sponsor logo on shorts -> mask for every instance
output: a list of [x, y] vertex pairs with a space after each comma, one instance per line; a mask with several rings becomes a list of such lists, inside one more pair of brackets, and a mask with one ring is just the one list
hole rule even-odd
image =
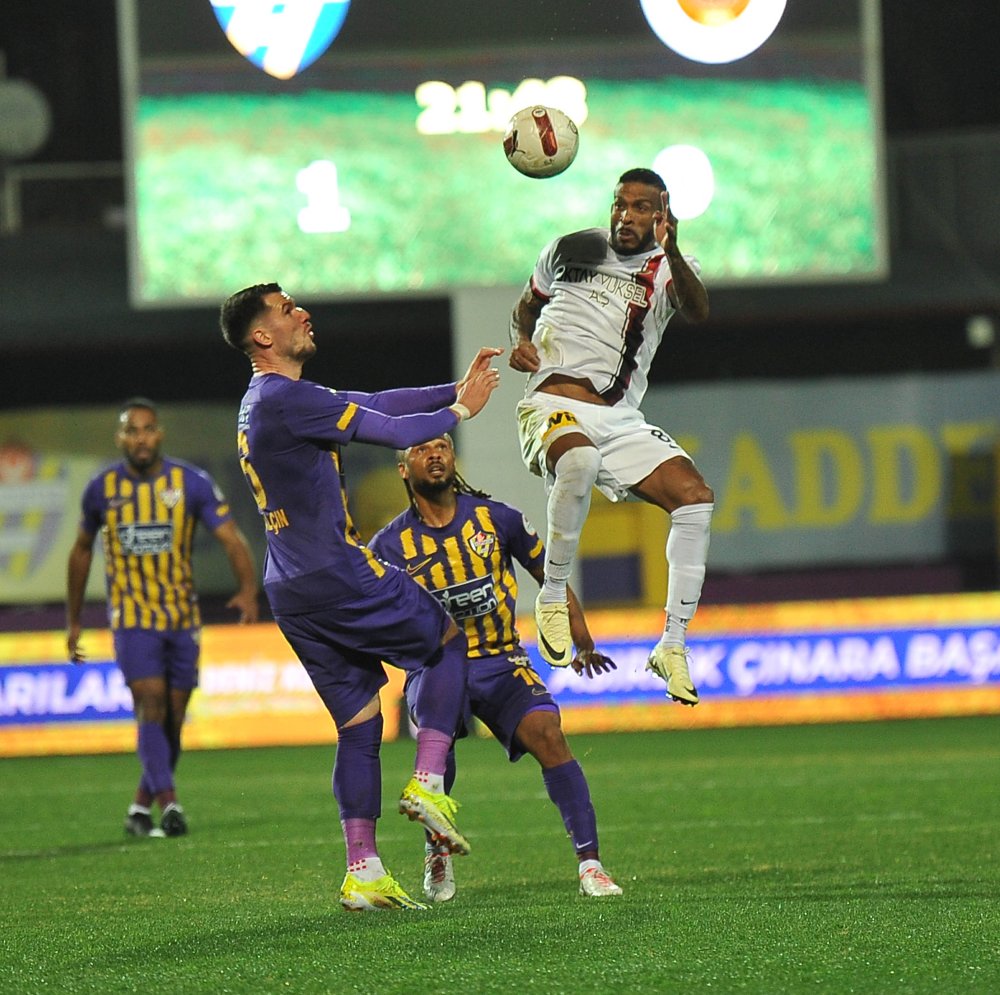
[[571, 411], [555, 411], [547, 418], [545, 427], [542, 434], [543, 439], [547, 438], [552, 432], [562, 428], [575, 426], [579, 424], [577, 418]]

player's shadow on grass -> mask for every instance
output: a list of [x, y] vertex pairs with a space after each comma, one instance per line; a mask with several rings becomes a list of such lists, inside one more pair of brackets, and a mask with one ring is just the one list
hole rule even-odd
[[0, 865], [20, 863], [64, 857], [75, 857], [85, 855], [118, 852], [136, 847], [165, 845], [163, 840], [140, 840], [121, 840], [47, 847], [36, 849], [25, 849], [0, 851]]

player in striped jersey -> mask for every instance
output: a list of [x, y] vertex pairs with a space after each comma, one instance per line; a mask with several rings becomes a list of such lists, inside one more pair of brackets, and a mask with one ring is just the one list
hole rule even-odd
[[[225, 550], [239, 588], [227, 605], [239, 612], [240, 623], [253, 623], [258, 619], [258, 589], [252, 557], [245, 539], [232, 518], [227, 502], [207, 473], [191, 464], [161, 455], [162, 431], [154, 403], [145, 398], [132, 398], [121, 407], [116, 441], [125, 459], [99, 472], [84, 489], [81, 521], [68, 563], [67, 644], [70, 660], [84, 662], [80, 619], [95, 537], [100, 534], [103, 544], [109, 623], [113, 633], [115, 657], [133, 696], [142, 776], [125, 820], [125, 831], [134, 836], [181, 835], [188, 831], [185, 815], [177, 800], [174, 772], [181, 752], [181, 732], [190, 696], [198, 682], [198, 663], [201, 622], [192, 569], [192, 540], [199, 522], [215, 536]], [[155, 800], [161, 811], [161, 828], [154, 830], [150, 809]]]
[[[451, 436], [444, 435], [399, 452], [399, 468], [410, 498], [410, 507], [377, 534], [369, 545], [374, 552], [425, 586], [464, 629], [468, 643], [467, 726], [473, 715], [482, 720], [505, 748], [512, 763], [528, 752], [539, 762], [548, 795], [559, 810], [576, 852], [581, 895], [600, 897], [622, 894], [600, 862], [596, 819], [585, 774], [571, 752], [562, 731], [558, 706], [521, 646], [515, 625], [517, 585], [515, 559], [541, 584], [543, 578], [544, 549], [541, 539], [518, 510], [469, 487], [457, 473]], [[614, 668], [614, 662], [597, 652], [573, 591], [569, 588], [570, 622], [577, 651], [571, 666], [590, 677]], [[424, 893], [431, 901], [447, 901], [456, 894], [450, 855], [428, 838], [425, 845]], [[409, 674], [405, 691], [411, 714], [419, 726], [421, 673]], [[455, 781], [456, 767], [453, 748], [448, 757], [446, 791]]]
[[557, 238], [544, 249], [512, 314], [510, 367], [529, 374], [524, 398], [518, 406], [518, 427], [525, 464], [546, 483], [548, 528], [545, 579], [536, 601], [540, 653], [552, 665], [565, 666], [572, 656], [566, 589], [594, 485], [613, 502], [635, 497], [661, 507], [672, 519], [665, 550], [669, 573], [664, 632], [649, 656], [647, 667], [666, 681], [668, 697], [693, 707], [699, 696], [691, 679], [685, 646], [686, 630], [701, 597], [715, 496], [686, 452], [660, 428], [646, 423], [639, 407], [647, 386], [649, 369], [670, 317], [677, 311], [694, 324], [706, 320], [710, 306], [697, 261], [678, 250], [677, 225], [662, 178], [650, 169], [634, 169], [622, 174], [615, 189], [609, 227], [588, 229]]

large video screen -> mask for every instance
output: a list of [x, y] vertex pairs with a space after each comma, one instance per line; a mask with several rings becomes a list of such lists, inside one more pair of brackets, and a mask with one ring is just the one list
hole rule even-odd
[[[669, 185], [684, 250], [697, 255], [713, 286], [871, 279], [885, 274], [877, 0], [788, 6], [781, 0], [618, 0], [614, 3], [474, 4], [460, 0], [385, 5], [371, 0], [119, 0], [130, 196], [130, 293], [136, 306], [214, 303], [248, 283], [276, 279], [307, 299], [447, 293], [457, 287], [521, 284], [545, 242], [568, 231], [607, 223], [615, 179], [633, 165], [658, 167]], [[579, 126], [579, 154], [565, 173], [544, 180], [522, 176], [506, 161], [501, 140], [512, 112], [533, 103], [559, 107]]]

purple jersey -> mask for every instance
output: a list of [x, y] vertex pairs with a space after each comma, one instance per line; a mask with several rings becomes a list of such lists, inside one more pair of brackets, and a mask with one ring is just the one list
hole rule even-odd
[[232, 518], [227, 503], [207, 472], [182, 461], [164, 458], [160, 472], [149, 481], [136, 477], [125, 462], [107, 468], [95, 476], [84, 489], [80, 527], [90, 537], [100, 532], [103, 544], [110, 627], [114, 629], [148, 629], [163, 631], [199, 626], [200, 622], [192, 569], [192, 538], [199, 520], [211, 532]]
[[242, 468], [265, 524], [267, 546], [264, 568], [264, 587], [275, 615], [288, 615], [362, 603], [386, 569], [363, 544], [350, 518], [341, 464], [341, 448], [353, 440], [403, 449], [454, 429], [459, 417], [445, 406], [455, 402], [455, 385], [403, 389], [371, 394], [333, 390], [305, 380], [294, 380], [275, 373], [254, 375], [240, 407], [238, 426], [238, 451]]
[[369, 546], [379, 557], [403, 569], [429, 590], [466, 631], [470, 659], [515, 651], [520, 646], [515, 626], [517, 585], [513, 564], [514, 558], [529, 570], [542, 566], [544, 555], [543, 542], [521, 512], [502, 502], [459, 493], [454, 520], [440, 529], [424, 524], [411, 507], [375, 535]]

